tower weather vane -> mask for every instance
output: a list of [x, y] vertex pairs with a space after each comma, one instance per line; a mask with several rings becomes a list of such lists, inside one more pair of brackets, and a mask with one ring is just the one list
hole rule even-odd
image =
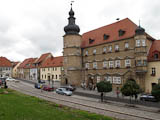
[[72, 8], [72, 3], [74, 3], [74, 1], [71, 1], [71, 6]]

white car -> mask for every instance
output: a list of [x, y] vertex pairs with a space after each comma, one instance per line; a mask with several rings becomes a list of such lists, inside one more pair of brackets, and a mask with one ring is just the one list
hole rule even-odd
[[13, 78], [9, 77], [5, 80], [7, 81], [14, 82], [18, 82], [20, 81]]
[[57, 90], [56, 88], [56, 93], [64, 95], [71, 96], [72, 95], [72, 91], [67, 90], [64, 88], [58, 88]]

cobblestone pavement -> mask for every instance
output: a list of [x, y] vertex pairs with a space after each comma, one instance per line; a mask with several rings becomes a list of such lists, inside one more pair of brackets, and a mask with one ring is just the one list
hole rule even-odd
[[[131, 107], [128, 105], [121, 103], [114, 102], [110, 101], [103, 103], [102, 103], [97, 99], [85, 97], [81, 97], [81, 96], [74, 95], [71, 97], [59, 95], [54, 92], [44, 92], [46, 91], [41, 92], [41, 90], [36, 89], [30, 84], [22, 82], [18, 83], [12, 83], [12, 85], [17, 86], [22, 89], [29, 90], [30, 90], [37, 93], [50, 96], [58, 99], [54, 99], [46, 97], [35, 95], [33, 95], [47, 100], [52, 101], [56, 103], [65, 105], [76, 108], [92, 112], [109, 116], [122, 119], [131, 120], [144, 120], [141, 118], [131, 117], [119, 114], [110, 111], [116, 111], [123, 113], [129, 114], [136, 115], [143, 117], [147, 117], [151, 119], [152, 120], [158, 120], [160, 119], [160, 115], [158, 111], [160, 109], [156, 108], [146, 107], [137, 105], [136, 107]], [[64, 101], [63, 100], [67, 100], [71, 102], [72, 100], [72, 102], [85, 104], [86, 106], [82, 106], [78, 104], [68, 103]], [[93, 107], [85, 107], [88, 105]], [[29, 93], [23, 91], [24, 93], [29, 94]], [[97, 108], [102, 108], [100, 109], [95, 109]], [[11, 87], [11, 83], [9, 86]], [[30, 95], [32, 95], [31, 92]], [[61, 100], [57, 100], [60, 99], [62, 99]], [[22, 92], [21, 89], [20, 91]], [[109, 111], [107, 111], [108, 109]]]

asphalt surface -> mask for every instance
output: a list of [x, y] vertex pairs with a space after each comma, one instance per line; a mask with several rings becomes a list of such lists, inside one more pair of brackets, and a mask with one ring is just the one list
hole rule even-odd
[[[142, 106], [153, 107], [160, 108], [160, 102], [154, 102], [144, 101], [136, 100], [138, 101], [133, 100], [132, 99], [131, 104], [144, 105]], [[87, 90], [82, 91], [84, 92], [80, 91], [77, 90], [73, 92], [75, 93], [73, 94], [86, 97], [100, 99], [100, 95], [95, 94], [87, 92], [86, 93]], [[108, 100], [109, 101], [113, 101], [117, 102], [126, 103], [126, 104], [130, 103], [130, 100], [129, 99], [121, 98], [114, 97], [108, 96], [104, 96], [104, 100], [107, 101]], [[20, 80], [27, 83], [32, 84], [34, 84], [37, 83], [29, 80], [25, 80], [19, 79]]]

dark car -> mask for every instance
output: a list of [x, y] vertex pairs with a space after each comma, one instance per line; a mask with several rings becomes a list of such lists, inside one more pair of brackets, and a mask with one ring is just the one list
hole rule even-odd
[[35, 83], [34, 86], [35, 88], [40, 89], [42, 86], [42, 84], [40, 83]]
[[67, 85], [69, 86], [63, 86], [60, 88], [65, 88], [67, 90], [71, 91], [75, 91], [76, 89], [76, 87], [71, 85]]
[[39, 83], [44, 84], [46, 82], [44, 80], [40, 80]]
[[158, 101], [153, 95], [149, 94], [144, 94], [140, 96], [140, 100], [142, 101], [146, 101], [157, 102]]
[[45, 91], [54, 91], [54, 88], [46, 85], [43, 85], [42, 89]]

